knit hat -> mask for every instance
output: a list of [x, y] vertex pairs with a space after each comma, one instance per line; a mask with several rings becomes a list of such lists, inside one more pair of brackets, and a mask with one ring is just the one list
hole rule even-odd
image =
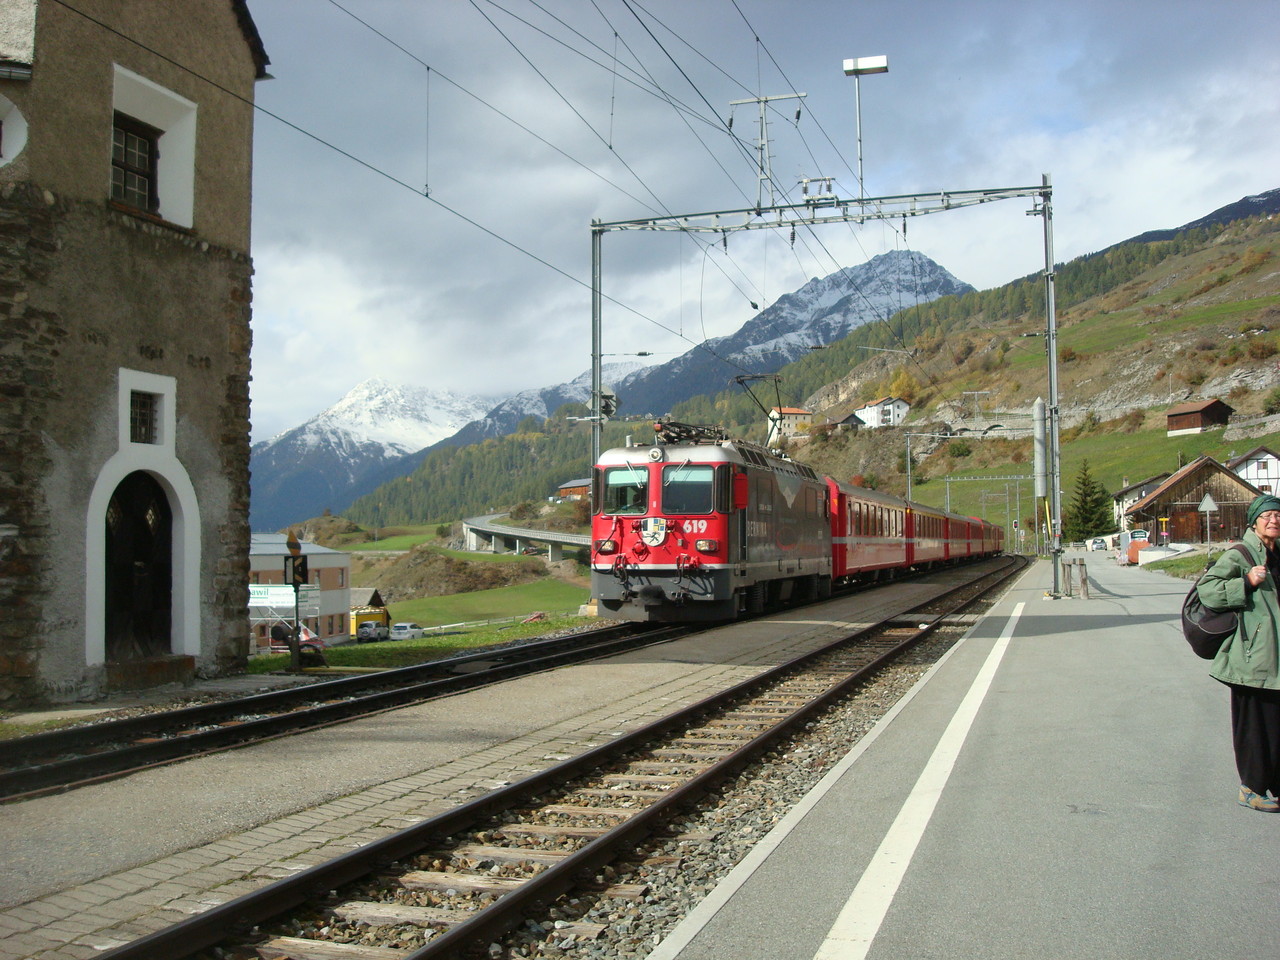
[[1251, 529], [1262, 512], [1273, 510], [1280, 511], [1280, 497], [1270, 494], [1263, 494], [1254, 499], [1250, 504], [1247, 511], [1247, 525]]

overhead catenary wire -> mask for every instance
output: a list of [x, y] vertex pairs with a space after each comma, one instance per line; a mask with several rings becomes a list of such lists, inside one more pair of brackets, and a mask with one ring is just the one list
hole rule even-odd
[[[79, 9], [67, 0], [53, 0], [58, 4], [102, 29], [122, 38], [155, 56], [198, 78], [223, 94], [245, 103], [253, 109], [331, 151], [338, 154], [399, 187], [410, 191], [447, 213], [577, 285], [588, 289], [589, 284], [511, 239], [484, 225], [473, 217], [431, 195], [428, 183], [421, 188], [414, 186], [363, 158], [328, 141], [298, 124], [200, 74], [186, 65], [135, 39]], [[605, 296], [610, 303], [706, 352], [731, 368], [747, 371], [741, 364], [716, 354], [715, 350], [704, 344], [695, 343], [680, 332], [672, 330], [669, 326], [614, 298]], [[506, 118], [561, 154], [568, 155], [511, 118]], [[455, 83], [420, 60], [424, 67], [451, 83]], [[602, 177], [617, 189], [621, 188]], [[575, 160], [578, 165], [590, 169]]]

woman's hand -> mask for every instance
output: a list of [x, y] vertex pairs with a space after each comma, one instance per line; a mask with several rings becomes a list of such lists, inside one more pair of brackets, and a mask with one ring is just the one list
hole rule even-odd
[[1245, 576], [1248, 583], [1251, 587], [1259, 587], [1266, 579], [1267, 573], [1267, 569], [1265, 565], [1255, 565], [1248, 570]]

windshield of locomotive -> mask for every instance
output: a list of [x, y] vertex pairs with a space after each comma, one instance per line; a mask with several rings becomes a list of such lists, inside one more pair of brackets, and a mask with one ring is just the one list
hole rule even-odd
[[663, 468], [662, 493], [662, 512], [667, 515], [694, 514], [706, 514], [713, 511], [713, 466], [681, 464]]
[[628, 466], [626, 467], [614, 467], [606, 469], [603, 499], [603, 510], [604, 514], [623, 515], [640, 515], [646, 513], [648, 480], [647, 466]]

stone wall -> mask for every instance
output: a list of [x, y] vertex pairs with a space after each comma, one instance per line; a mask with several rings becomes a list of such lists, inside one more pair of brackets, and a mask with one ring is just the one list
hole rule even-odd
[[119, 378], [122, 368], [176, 380], [176, 429], [172, 448], [198, 505], [199, 529], [187, 533], [199, 547], [193, 570], [198, 637], [184, 637], [198, 673], [218, 674], [245, 662], [249, 633], [245, 593], [248, 577], [250, 262], [246, 254], [214, 246], [184, 231], [116, 211], [104, 202], [65, 201], [34, 185], [10, 182], [0, 187], [0, 422], [0, 606], [0, 703], [83, 698], [100, 693], [108, 682], [104, 665], [86, 660], [86, 637], [96, 613], [85, 583], [96, 575], [86, 549], [94, 525], [105, 524], [104, 516], [89, 516], [90, 495], [105, 465], [119, 449]]

